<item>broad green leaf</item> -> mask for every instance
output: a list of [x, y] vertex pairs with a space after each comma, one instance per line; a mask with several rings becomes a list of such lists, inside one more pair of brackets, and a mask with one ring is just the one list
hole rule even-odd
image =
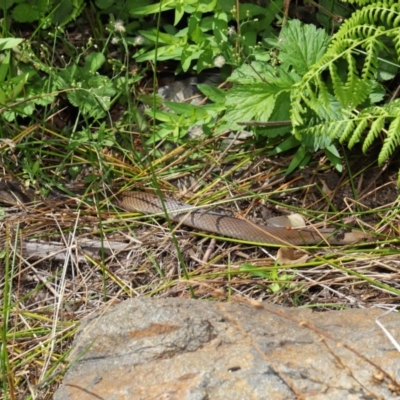
[[55, 95], [48, 94], [56, 90], [54, 83], [46, 77], [35, 77], [35, 79], [30, 81], [29, 85], [27, 85], [26, 90], [26, 97], [31, 98], [36, 97], [33, 102], [38, 105], [44, 106], [52, 103], [55, 99]]
[[253, 61], [250, 65], [245, 63], [240, 67], [236, 69], [228, 79], [228, 81], [243, 84], [259, 84], [261, 82], [272, 84], [289, 89], [296, 83], [300, 81], [300, 76], [294, 72], [288, 72], [281, 68], [279, 69], [267, 63], [258, 61]]
[[12, 16], [15, 21], [24, 23], [27, 22], [27, 23], [35, 21], [39, 19], [40, 17], [40, 13], [34, 5], [27, 3], [21, 3], [16, 5], [12, 12]]
[[4, 50], [13, 48], [17, 46], [24, 41], [24, 39], [12, 38], [0, 38], [0, 50]]
[[310, 68], [314, 64], [323, 56], [327, 48], [329, 41], [329, 37], [324, 30], [318, 29], [313, 25], [304, 25], [298, 20], [291, 20], [282, 29], [278, 42], [280, 51], [279, 56], [283, 63], [287, 63], [290, 65], [301, 75], [305, 74]]
[[212, 101], [215, 103], [223, 103], [225, 100], [226, 96], [226, 92], [223, 90], [217, 87], [205, 84], [198, 84], [197, 86], [200, 91], [207, 97]]
[[97, 52], [92, 52], [86, 57], [85, 58], [85, 64], [84, 68], [85, 72], [92, 74], [98, 70], [103, 65], [105, 61], [105, 57], [103, 53]]
[[68, 92], [67, 96], [72, 105], [76, 106], [83, 114], [97, 119], [103, 117], [109, 109], [111, 104], [111, 97], [115, 95], [116, 91], [107, 77], [98, 75], [96, 75], [91, 77], [88, 81], [84, 82], [87, 89], [80, 89]]
[[57, 2], [51, 15], [53, 25], [62, 25], [68, 22], [72, 19], [73, 13], [73, 5], [71, 0], [62, 0]]
[[260, 83], [257, 85], [244, 85], [231, 89], [226, 99], [227, 112], [225, 116], [225, 120], [232, 122], [234, 127], [236, 122], [245, 122], [254, 120], [260, 122], [267, 122], [269, 119], [275, 107], [276, 96], [281, 92], [281, 88], [274, 85], [269, 85], [264, 83]]

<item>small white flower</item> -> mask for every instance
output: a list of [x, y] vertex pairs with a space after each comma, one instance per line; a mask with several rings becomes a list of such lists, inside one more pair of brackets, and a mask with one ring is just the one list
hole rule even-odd
[[119, 38], [115, 37], [113, 37], [111, 41], [112, 44], [114, 45], [118, 44], [119, 40]]
[[226, 60], [225, 59], [222, 55], [218, 55], [220, 56], [215, 57], [213, 61], [215, 67], [220, 68], [222, 68], [225, 64]]
[[229, 36], [232, 36], [236, 34], [236, 30], [235, 26], [230, 26], [227, 32], [228, 37]]
[[116, 20], [114, 26], [115, 31], [119, 33], [124, 33], [126, 30], [124, 24], [122, 20]]
[[145, 40], [143, 36], [139, 35], [135, 37], [133, 43], [134, 46], [139, 46], [143, 45]]

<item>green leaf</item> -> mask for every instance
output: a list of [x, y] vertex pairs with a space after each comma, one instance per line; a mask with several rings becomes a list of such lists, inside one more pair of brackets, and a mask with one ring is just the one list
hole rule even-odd
[[135, 16], [143, 16], [156, 13], [162, 12], [168, 10], [175, 9], [177, 0], [164, 0], [159, 3], [147, 5], [143, 5], [143, 3], [148, 3], [148, 1], [135, 0], [135, 4], [133, 4], [129, 9], [130, 15]]
[[84, 68], [85, 72], [92, 74], [102, 67], [101, 66], [105, 63], [105, 57], [103, 53], [97, 52], [92, 52], [86, 57], [85, 58], [85, 64]]
[[180, 60], [181, 55], [183, 50], [183, 47], [179, 45], [174, 45], [170, 46], [164, 46], [159, 48], [158, 51], [152, 50], [147, 52], [143, 54], [138, 53], [134, 56], [137, 62], [150, 61], [148, 60], [154, 61], [157, 52], [157, 60], [159, 61], [162, 60], [172, 60], [170, 59]]
[[298, 20], [292, 20], [287, 23], [282, 30], [278, 41], [278, 45], [280, 50], [279, 57], [283, 62], [293, 66], [294, 69], [301, 75], [305, 74], [310, 68], [314, 64], [323, 56], [327, 48], [329, 41], [329, 36], [321, 29], [316, 29], [314, 25], [304, 25]]
[[187, 117], [188, 118], [194, 118], [194, 120], [199, 120], [204, 119], [208, 117], [208, 113], [204, 107], [202, 107], [186, 103], [172, 102], [167, 101], [163, 103], [170, 109], [179, 115], [183, 115]]
[[0, 38], [0, 50], [4, 50], [13, 48], [17, 46], [24, 41], [24, 39], [12, 38]]
[[95, 3], [97, 7], [103, 10], [108, 8], [112, 6], [115, 2], [115, 0], [96, 0]]
[[73, 5], [71, 0], [62, 0], [58, 2], [57, 3], [55, 9], [54, 7], [54, 11], [51, 15], [52, 19], [52, 23], [55, 25], [62, 25], [72, 19], [71, 16], [73, 12]]
[[23, 89], [31, 75], [31, 73], [27, 72], [29, 73], [22, 74], [15, 77], [11, 80], [15, 83], [15, 85], [10, 93], [9, 92], [10, 99], [16, 99]]
[[295, 169], [303, 167], [308, 164], [311, 158], [311, 154], [302, 146], [300, 146], [298, 150], [294, 156], [290, 164], [285, 172], [287, 174], [289, 174], [295, 170]]
[[4, 82], [8, 72], [10, 64], [10, 53], [8, 50], [5, 55], [3, 54], [1, 55], [2, 59], [0, 65], [0, 85], [3, 81]]
[[205, 69], [212, 67], [214, 55], [212, 50], [210, 49], [205, 49], [199, 56], [197, 63], [197, 72], [199, 73]]
[[216, 9], [217, 5], [217, 0], [203, 0], [199, 2], [197, 10], [203, 13], [213, 12]]
[[136, 98], [137, 100], [138, 101], [142, 103], [151, 107], [161, 107], [163, 102], [163, 100], [161, 96], [157, 94], [156, 95], [152, 94], [143, 94], [139, 93]]
[[38, 105], [45, 106], [50, 104], [55, 100], [55, 95], [48, 95], [55, 89], [54, 82], [52, 87], [51, 80], [48, 79], [48, 77], [35, 77], [26, 88], [26, 98], [34, 97], [38, 97], [33, 100], [33, 102]]
[[179, 116], [170, 112], [157, 110], [155, 112], [152, 110], [145, 110], [146, 114], [152, 117], [154, 116], [156, 119], [163, 122], [175, 124], [179, 121]]
[[267, 83], [274, 84], [283, 88], [289, 89], [296, 83], [300, 81], [300, 76], [294, 72], [288, 72], [281, 68], [278, 68], [264, 62], [255, 61], [250, 64], [244, 64], [235, 70], [229, 78], [228, 81], [243, 84], [259, 84], [261, 81]]
[[18, 22], [26, 23], [27, 22], [32, 22], [38, 20], [40, 17], [40, 12], [32, 4], [26, 3], [20, 3], [13, 9], [12, 14], [13, 19], [14, 19]]
[[176, 35], [160, 32], [156, 30], [146, 31], [141, 30], [140, 29], [139, 34], [151, 41], [155, 43], [157, 42], [160, 44], [180, 45], [184, 45], [186, 41], [181, 38], [176, 36]]
[[267, 122], [269, 119], [274, 109], [277, 95], [281, 92], [281, 88], [274, 85], [269, 85], [264, 83], [260, 83], [257, 85], [243, 85], [232, 89], [227, 96], [226, 99], [227, 112], [224, 119], [232, 123], [235, 128], [235, 122], [245, 122], [253, 120], [260, 122]]
[[275, 146], [273, 150], [268, 153], [268, 155], [274, 155], [282, 153], [297, 147], [301, 144], [295, 137], [296, 136], [291, 136], [287, 138], [287, 139], [280, 143]]
[[341, 173], [343, 171], [343, 167], [341, 162], [341, 158], [339, 153], [336, 148], [332, 143], [331, 145], [326, 147], [325, 149], [325, 153], [328, 158], [337, 171]]
[[398, 65], [395, 64], [388, 61], [384, 59], [379, 60], [379, 61], [377, 73], [377, 79], [381, 81], [384, 81], [393, 79], [398, 73], [399, 69]]
[[85, 84], [89, 89], [78, 89], [74, 91], [69, 91], [67, 94], [68, 99], [72, 105], [76, 106], [83, 114], [96, 119], [103, 117], [109, 109], [111, 104], [111, 97], [115, 95], [116, 91], [108, 78], [104, 76], [97, 75], [91, 77]]
[[7, 10], [9, 8], [13, 5], [14, 5], [15, 1], [13, 0], [3, 0], [2, 5], [3, 10]]
[[1, 84], [0, 87], [0, 106], [2, 106], [6, 105], [6, 94], [1, 87]]
[[175, 26], [179, 23], [182, 18], [184, 14], [184, 8], [179, 2], [175, 9], [175, 11], [174, 26]]
[[188, 23], [188, 34], [189, 38], [193, 40], [196, 44], [200, 44], [206, 40], [206, 37], [203, 32], [200, 25], [201, 21], [201, 14], [199, 13], [195, 13], [190, 16]]
[[183, 48], [181, 56], [181, 63], [182, 69], [185, 73], [190, 68], [192, 60], [196, 59], [200, 56], [201, 52], [198, 47], [197, 45], [187, 45]]
[[245, 3], [241, 3], [243, 4], [240, 4], [239, 13], [239, 19], [242, 20], [247, 20], [257, 15], [263, 15], [265, 12], [265, 8], [257, 5]]
[[202, 93], [212, 101], [215, 103], [221, 103], [225, 102], [226, 95], [225, 91], [217, 87], [205, 84], [198, 84], [197, 87]]

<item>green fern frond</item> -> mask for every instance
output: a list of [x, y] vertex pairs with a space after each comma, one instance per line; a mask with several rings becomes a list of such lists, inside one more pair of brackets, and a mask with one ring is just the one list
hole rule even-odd
[[300, 90], [296, 90], [296, 85], [294, 85], [291, 92], [291, 99], [290, 116], [292, 124], [293, 127], [300, 126], [304, 123], [304, 119], [302, 118], [302, 114], [304, 114], [306, 110], [305, 109], [302, 105], [302, 91]]
[[[355, 126], [355, 122], [354, 119], [349, 119], [340, 137], [340, 142], [342, 143], [347, 140], [347, 139], [353, 132]], [[338, 135], [335, 136], [338, 137]]]
[[342, 81], [338, 73], [336, 64], [330, 63], [328, 66], [332, 82], [333, 87], [333, 91], [336, 97], [339, 101], [342, 104], [346, 102], [346, 91]]
[[378, 67], [378, 56], [379, 52], [383, 47], [382, 43], [374, 38], [372, 38], [366, 42], [364, 47], [366, 52], [365, 59], [361, 75], [361, 79], [366, 80], [374, 80], [374, 71], [377, 71]]
[[342, 2], [346, 2], [352, 4], [357, 4], [361, 6], [366, 6], [364, 5], [370, 4], [375, 2], [375, 0], [342, 0]]
[[[394, 43], [395, 49], [399, 59], [400, 59], [400, 30], [398, 29], [396, 30], [394, 30], [390, 36], [391, 36]], [[400, 20], [400, 15], [399, 18]]]
[[380, 116], [372, 122], [368, 133], [365, 139], [362, 148], [362, 152], [366, 153], [368, 149], [381, 132], [384, 127], [385, 122], [385, 118], [384, 116]]
[[306, 89], [306, 93], [308, 96], [309, 97], [305, 96], [303, 97], [303, 101], [307, 104], [310, 109], [315, 110], [317, 109], [318, 101], [317, 93], [314, 88], [313, 86], [312, 88], [311, 81], [310, 83], [306, 85], [307, 91]]
[[[344, 86], [345, 88], [346, 98], [341, 101], [343, 107], [347, 107], [350, 105], [354, 107], [351, 99], [355, 97], [355, 95], [358, 91], [360, 85], [356, 63], [355, 57], [353, 56], [351, 52], [347, 52], [345, 56], [348, 65], [347, 74], [347, 80]], [[358, 101], [359, 103], [365, 99], [359, 99]]]
[[[329, 44], [324, 55], [315, 62], [302, 77], [301, 81], [291, 87], [291, 116], [293, 132], [304, 148], [312, 151], [321, 146], [327, 146], [337, 139], [342, 143], [347, 141], [349, 149], [361, 142], [363, 152], [367, 151], [380, 136], [385, 137], [378, 159], [379, 164], [385, 162], [400, 145], [400, 98], [378, 106], [370, 106], [383, 100], [383, 87], [378, 79], [390, 79], [386, 76], [394, 76], [400, 66], [396, 64], [396, 57], [400, 63], [400, 1], [396, 0], [369, 1], [365, 0], [347, 0], [365, 7], [353, 13], [349, 19], [344, 22]], [[385, 60], [391, 68], [383, 68]]]
[[381, 165], [392, 155], [395, 149], [399, 146], [400, 140], [400, 115], [393, 119], [390, 125], [381, 151], [378, 157], [378, 164]]
[[334, 121], [336, 122], [334, 125], [333, 129], [327, 132], [332, 140], [337, 139], [337, 138], [342, 136], [345, 129], [349, 124], [348, 125], [347, 121]]
[[[319, 109], [319, 118], [323, 115], [320, 109], [321, 104], [325, 107], [329, 107], [329, 97], [332, 93], [346, 111], [358, 106], [367, 100], [374, 86], [379, 66], [379, 56], [384, 49], [390, 48], [390, 41], [392, 41], [400, 60], [400, 2], [387, 1], [361, 2], [369, 5], [353, 13], [351, 17], [344, 22], [328, 47], [323, 57], [312, 66], [299, 83], [294, 86], [291, 95], [292, 117], [301, 132], [301, 125], [304, 121], [303, 116], [310, 111], [315, 112]], [[363, 131], [369, 125], [361, 122], [347, 122], [343, 128], [342, 140], [350, 139], [352, 144], [361, 140]], [[327, 78], [322, 78], [323, 71], [329, 71], [331, 90], [325, 83]], [[355, 127], [359, 136], [353, 135], [351, 130]], [[341, 129], [332, 130], [332, 135], [336, 135]], [[343, 62], [347, 66], [345, 74], [343, 70]], [[374, 131], [369, 138], [375, 137], [376, 131]], [[374, 125], [374, 129], [378, 129], [378, 125]]]
[[358, 118], [357, 121], [354, 121], [357, 125], [350, 140], [347, 146], [351, 149], [357, 142], [359, 142], [362, 135], [365, 131], [368, 126], [368, 119], [366, 118]]

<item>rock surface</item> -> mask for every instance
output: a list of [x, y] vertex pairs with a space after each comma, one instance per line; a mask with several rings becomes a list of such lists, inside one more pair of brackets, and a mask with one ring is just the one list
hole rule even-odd
[[[83, 323], [77, 336], [70, 358], [72, 365], [54, 396], [54, 400], [89, 399], [121, 400], [130, 399], [242, 400], [247, 399], [400, 399], [400, 354], [374, 320], [384, 313], [378, 309], [325, 312], [313, 312], [307, 309], [287, 309], [256, 303], [216, 303], [208, 301], [175, 299], [137, 299], [129, 300], [111, 308], [101, 315], [90, 318]], [[400, 343], [400, 315], [391, 313], [380, 320], [396, 341]]]

